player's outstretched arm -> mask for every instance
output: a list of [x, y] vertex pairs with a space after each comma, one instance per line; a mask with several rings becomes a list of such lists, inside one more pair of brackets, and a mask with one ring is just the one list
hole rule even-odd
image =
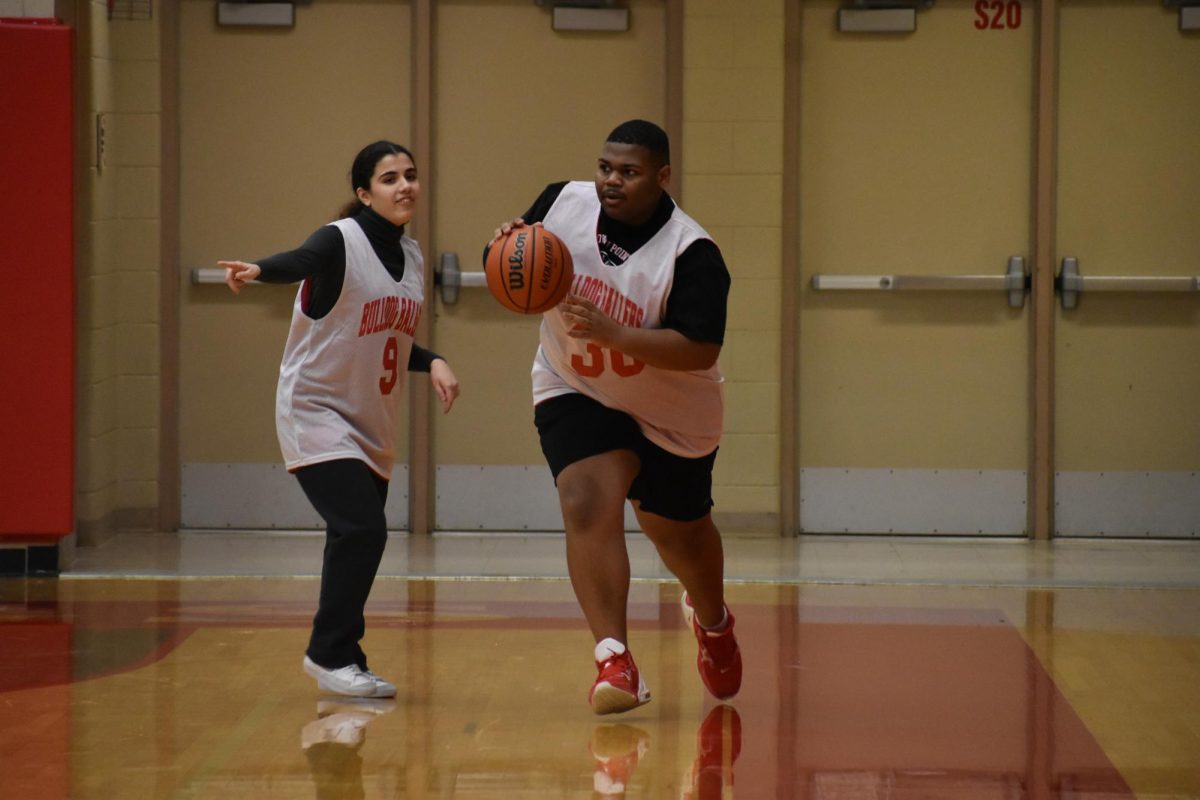
[[225, 282], [234, 294], [238, 294], [244, 285], [257, 279], [261, 273], [260, 267], [256, 264], [239, 261], [217, 261], [218, 266], [225, 268], [226, 272]]

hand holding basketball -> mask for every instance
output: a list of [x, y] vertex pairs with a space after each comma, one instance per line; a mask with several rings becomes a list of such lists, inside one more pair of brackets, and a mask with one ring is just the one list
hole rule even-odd
[[517, 219], [502, 223], [495, 231], [492, 239], [488, 246], [495, 244], [497, 240], [509, 234], [513, 228], [525, 226], [524, 218], [515, 218]]
[[569, 251], [559, 238], [539, 224], [527, 226], [519, 219], [501, 226], [486, 252], [484, 266], [488, 288], [494, 297], [506, 308], [519, 314], [540, 314], [551, 309], [561, 301], [570, 288], [573, 276], [573, 261]]

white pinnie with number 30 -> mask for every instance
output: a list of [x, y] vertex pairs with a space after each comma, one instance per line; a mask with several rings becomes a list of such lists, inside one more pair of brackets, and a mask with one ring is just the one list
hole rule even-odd
[[[668, 451], [691, 459], [709, 454], [719, 445], [723, 422], [722, 376], [716, 364], [706, 370], [682, 371], [654, 368], [624, 354], [567, 334], [567, 325], [554, 310], [543, 315], [539, 346], [532, 370], [534, 403], [571, 392], [580, 392], [636, 418], [646, 438]], [[596, 224], [601, 208], [593, 182], [568, 182], [543, 220], [543, 226], [561, 238], [571, 252], [574, 263], [574, 278], [571, 293], [589, 299], [618, 323], [632, 327], [661, 328], [672, 284], [676, 259], [696, 240], [711, 238], [693, 219], [676, 207], [667, 223], [619, 267], [604, 264], [596, 240]]]

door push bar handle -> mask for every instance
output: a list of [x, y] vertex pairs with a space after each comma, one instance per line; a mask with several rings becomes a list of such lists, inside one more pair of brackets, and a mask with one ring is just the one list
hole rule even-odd
[[1200, 276], [1101, 276], [1085, 277], [1080, 274], [1077, 257], [1067, 257], [1063, 259], [1061, 271], [1056, 281], [1063, 309], [1072, 309], [1077, 308], [1080, 294], [1086, 292], [1200, 292]]
[[1005, 275], [837, 275], [814, 274], [811, 280], [812, 287], [817, 290], [871, 290], [904, 291], [1005, 291], [1008, 295], [1008, 305], [1013, 308], [1023, 308], [1029, 283], [1025, 270], [1024, 256], [1013, 256], [1009, 259]]
[[444, 304], [457, 304], [459, 289], [465, 287], [482, 287], [487, 285], [485, 272], [462, 272], [460, 268], [457, 253], [447, 252], [440, 256], [439, 267], [434, 276], [434, 281], [440, 290], [441, 299]]
[[[191, 282], [194, 284], [225, 284], [226, 270], [223, 268], [195, 268], [191, 270]], [[258, 284], [258, 281], [253, 281], [252, 284]]]

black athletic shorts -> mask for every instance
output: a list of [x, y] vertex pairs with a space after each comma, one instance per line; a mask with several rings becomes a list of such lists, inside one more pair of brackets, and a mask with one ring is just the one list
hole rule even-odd
[[630, 449], [640, 458], [641, 467], [626, 496], [638, 501], [643, 510], [677, 521], [693, 521], [706, 515], [713, 505], [711, 495], [712, 471], [717, 451], [699, 458], [687, 458], [670, 453], [647, 439], [634, 419], [626, 413], [612, 409], [585, 395], [570, 393], [545, 400], [534, 407], [534, 418], [543, 452], [555, 478], [569, 465], [585, 458], [618, 449]]

